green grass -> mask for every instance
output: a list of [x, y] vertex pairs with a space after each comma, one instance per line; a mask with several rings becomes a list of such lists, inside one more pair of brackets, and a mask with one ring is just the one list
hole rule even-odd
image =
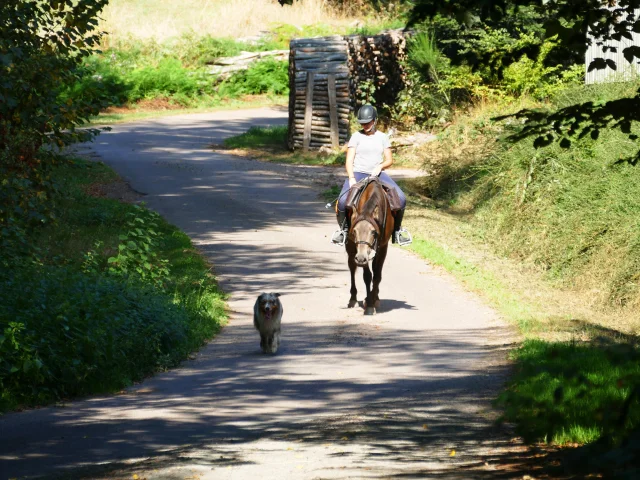
[[[640, 169], [627, 165], [615, 165], [616, 161], [635, 147], [635, 143], [620, 131], [611, 129], [602, 131], [597, 141], [589, 137], [574, 141], [570, 149], [562, 149], [556, 144], [536, 150], [531, 138], [514, 143], [494, 141], [497, 134], [503, 136], [519, 128], [516, 123], [504, 125], [491, 120], [491, 111], [486, 108], [461, 125], [454, 125], [441, 135], [441, 139], [422, 153], [426, 159], [439, 157], [436, 174], [431, 176], [428, 195], [441, 204], [447, 204], [472, 216], [472, 222], [499, 253], [515, 259], [527, 261], [547, 272], [548, 279], [570, 288], [592, 292], [594, 303], [603, 308], [626, 308], [630, 310], [640, 307], [640, 284], [637, 280], [640, 266]], [[635, 93], [638, 83], [572, 88], [558, 95], [549, 109], [582, 101], [601, 101]]]
[[222, 143], [229, 148], [252, 148], [277, 147], [281, 147], [285, 145], [288, 130], [288, 126], [274, 126], [272, 127], [251, 127], [248, 131], [236, 136], [226, 138]]
[[521, 332], [526, 334], [538, 328], [538, 322], [534, 307], [528, 305], [519, 297], [513, 293], [497, 278], [492, 274], [461, 258], [429, 239], [415, 238], [411, 246], [412, 250], [435, 265], [441, 266], [451, 273], [467, 287], [482, 294], [499, 312], [519, 327]]
[[248, 70], [236, 72], [228, 78], [220, 79], [208, 72], [209, 68], [206, 64], [222, 56], [233, 56], [244, 50], [263, 50], [273, 48], [273, 44], [264, 42], [255, 46], [227, 39], [186, 35], [178, 39], [159, 44], [153, 40], [121, 42], [115, 47], [93, 55], [86, 60], [78, 80], [63, 91], [60, 98], [63, 102], [81, 99], [101, 102], [105, 105], [133, 105], [141, 100], [168, 99], [171, 103], [185, 107], [213, 107], [231, 99], [237, 99], [245, 95], [288, 95], [288, 63], [268, 58], [253, 63]]
[[509, 355], [514, 364], [514, 373], [496, 403], [504, 411], [502, 420], [515, 424], [518, 432], [527, 442], [546, 442], [560, 445], [569, 444], [588, 444], [603, 440], [609, 446], [619, 445], [630, 433], [640, 428], [640, 397], [631, 402], [628, 414], [623, 415], [623, 404], [630, 396], [633, 388], [640, 388], [640, 350], [636, 339], [593, 325], [585, 325], [581, 332], [590, 334], [590, 341], [574, 342], [553, 342], [537, 338], [547, 328], [540, 307], [529, 303], [512, 291], [493, 274], [455, 254], [437, 243], [428, 239], [415, 238], [411, 249], [434, 265], [443, 267], [470, 289], [479, 293], [505, 318], [517, 326], [526, 339]]
[[[578, 294], [610, 319], [618, 311], [615, 327], [561, 316], [572, 310], [529, 303], [501, 282], [499, 278], [455, 254], [430, 238], [417, 239], [412, 248], [426, 259], [447, 269], [472, 289], [480, 292], [503, 316], [518, 326], [526, 340], [511, 354], [515, 372], [497, 405], [504, 409], [504, 420], [515, 424], [519, 433], [529, 442], [596, 444], [611, 447], [623, 444], [640, 430], [640, 402], [631, 392], [640, 387], [637, 310], [640, 303], [638, 276], [640, 261], [640, 186], [640, 169], [626, 165], [614, 166], [615, 161], [634, 147], [625, 135], [613, 130], [602, 131], [597, 142], [588, 137], [575, 142], [569, 151], [555, 145], [539, 149], [533, 148], [533, 140], [495, 143], [495, 138], [519, 127], [501, 125], [491, 120], [490, 110], [486, 107], [473, 117], [463, 118], [441, 135], [439, 142], [426, 146], [423, 155], [436, 163], [424, 184], [432, 203], [456, 215], [462, 214], [470, 230], [500, 256], [510, 257], [513, 262], [526, 262], [548, 280], [548, 288], [563, 286]], [[558, 94], [549, 109], [587, 100], [600, 101], [635, 93], [637, 83], [572, 88]], [[549, 340], [559, 334], [577, 340], [570, 342]], [[628, 414], [622, 405], [629, 401]]]
[[269, 106], [284, 106], [289, 99], [283, 96], [267, 95], [262, 95], [264, 96], [222, 100], [203, 98], [200, 106], [189, 108], [183, 108], [167, 110], [150, 110], [138, 109], [134, 106], [129, 110], [117, 113], [113, 112], [105, 112], [101, 113], [97, 116], [90, 118], [90, 122], [84, 126], [101, 126], [129, 122], [151, 118], [158, 118], [168, 116], [198, 113], [254, 108]]
[[207, 264], [184, 233], [144, 207], [87, 195], [86, 185], [111, 183], [117, 177], [103, 164], [75, 160], [54, 168], [53, 176], [60, 184], [60, 193], [54, 198], [57, 223], [34, 231], [29, 238], [33, 251], [0, 272], [0, 411], [49, 403], [56, 400], [94, 393], [116, 391], [155, 372], [174, 367], [216, 333], [225, 319], [224, 299]]
[[619, 441], [640, 424], [640, 399], [631, 402], [628, 414], [622, 415], [624, 402], [630, 396], [632, 389], [640, 384], [640, 349], [629, 345], [600, 345], [596, 343], [553, 343], [536, 340], [528, 340], [511, 354], [516, 364], [516, 369], [507, 389], [499, 398], [498, 403], [505, 410], [504, 418], [516, 424], [519, 432], [527, 441], [545, 441], [557, 444], [576, 443], [592, 443], [604, 436], [615, 442]]
[[345, 164], [346, 157], [344, 152], [334, 152], [327, 154], [323, 154], [314, 151], [306, 152], [299, 150], [289, 151], [286, 146], [288, 127], [284, 126], [276, 126], [274, 127], [251, 127], [248, 131], [236, 136], [230, 137], [224, 140], [223, 144], [226, 148], [247, 150], [249, 155], [268, 161], [287, 164], [326, 166], [340, 166]]

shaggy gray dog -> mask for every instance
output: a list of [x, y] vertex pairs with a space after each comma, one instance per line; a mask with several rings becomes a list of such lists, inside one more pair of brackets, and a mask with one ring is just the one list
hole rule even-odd
[[275, 354], [278, 349], [280, 341], [280, 329], [283, 310], [282, 305], [279, 299], [280, 293], [262, 293], [257, 299], [254, 306], [254, 326], [260, 333], [261, 338], [260, 345], [264, 353], [270, 353]]

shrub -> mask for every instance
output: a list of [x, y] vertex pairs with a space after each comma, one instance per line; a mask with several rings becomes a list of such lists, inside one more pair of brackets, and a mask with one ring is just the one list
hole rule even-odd
[[288, 94], [289, 90], [288, 69], [288, 63], [284, 61], [279, 61], [268, 58], [251, 64], [249, 69], [237, 73], [226, 80], [218, 87], [218, 94], [223, 96], [233, 97], [241, 95], [260, 94], [266, 93], [277, 95], [283, 95]]
[[179, 61], [175, 59], [164, 59], [155, 67], [147, 67], [132, 71], [128, 76], [130, 84], [130, 90], [128, 96], [128, 101], [136, 101], [140, 99], [178, 95], [188, 98], [193, 98], [201, 94], [213, 93], [211, 77], [201, 72], [191, 72], [182, 67]]
[[560, 64], [553, 66], [546, 66], [545, 61], [555, 45], [555, 41], [551, 39], [544, 42], [540, 49], [540, 54], [535, 61], [524, 55], [517, 61], [505, 68], [504, 73], [503, 85], [509, 93], [520, 95], [529, 95], [536, 99], [541, 100], [551, 97], [572, 83], [576, 83], [584, 78], [584, 65], [573, 65], [567, 70]]
[[[160, 258], [156, 250], [158, 246], [159, 232], [158, 234], [159, 217], [157, 213], [135, 206], [135, 211], [126, 213], [124, 227], [126, 232], [119, 235], [118, 255], [108, 258], [109, 267], [108, 272], [112, 274], [136, 277], [143, 281], [150, 282], [161, 288], [169, 275], [168, 264], [167, 260]], [[90, 258], [96, 258], [92, 254]]]
[[3, 269], [0, 273], [0, 385], [4, 407], [24, 403], [30, 404], [121, 387], [155, 370], [174, 366], [187, 352], [186, 338], [191, 320], [185, 308], [175, 304], [165, 295], [141, 284], [77, 272], [68, 267], [42, 267], [32, 266]]
[[115, 174], [100, 163], [75, 160], [59, 164], [51, 172], [51, 181], [61, 184], [48, 198], [58, 219], [58, 224], [26, 232], [24, 238], [32, 249], [26, 252], [16, 250], [2, 251], [3, 263], [0, 273], [0, 411], [18, 406], [45, 403], [59, 398], [118, 389], [155, 371], [173, 366], [214, 334], [224, 316], [224, 304], [206, 263], [194, 249], [188, 237], [155, 214], [141, 207], [110, 199], [87, 196], [85, 189], [87, 184], [113, 181]]

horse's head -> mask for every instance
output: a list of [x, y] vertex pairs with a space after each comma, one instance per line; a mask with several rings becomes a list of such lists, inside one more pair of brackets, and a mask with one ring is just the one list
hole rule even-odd
[[375, 220], [365, 216], [358, 216], [357, 213], [352, 221], [352, 227], [349, 234], [350, 240], [355, 244], [356, 248], [355, 261], [358, 266], [366, 266], [368, 262], [372, 261], [376, 253], [378, 247], [380, 235], [380, 229]]

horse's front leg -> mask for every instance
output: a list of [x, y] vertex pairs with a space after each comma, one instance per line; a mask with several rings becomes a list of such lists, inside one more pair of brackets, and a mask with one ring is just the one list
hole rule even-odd
[[355, 249], [351, 252], [347, 247], [348, 259], [348, 263], [350, 271], [351, 283], [351, 287], [350, 291], [351, 295], [348, 305], [348, 308], [353, 308], [357, 303], [357, 289], [355, 283], [355, 275], [357, 268], [355, 260]]
[[372, 273], [370, 269], [368, 263], [363, 269], [363, 276], [366, 288], [366, 294], [367, 292], [365, 303], [365, 315], [373, 315], [375, 312], [374, 307], [374, 303], [371, 290]]
[[385, 260], [387, 255], [388, 245], [387, 245], [379, 249], [373, 262], [373, 286], [371, 296], [372, 301], [371, 305], [377, 309], [378, 309], [380, 304], [379, 293], [379, 285], [381, 281], [382, 277], [382, 271]]

